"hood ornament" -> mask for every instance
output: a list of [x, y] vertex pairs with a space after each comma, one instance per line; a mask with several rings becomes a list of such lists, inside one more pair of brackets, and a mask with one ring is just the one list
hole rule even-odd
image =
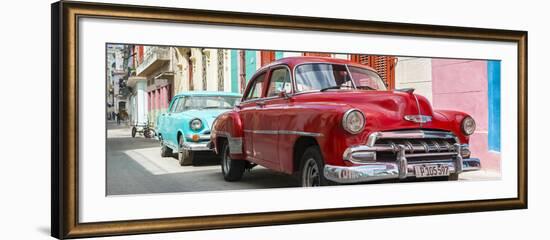
[[423, 115], [405, 115], [404, 119], [408, 121], [411, 121], [417, 123], [425, 123], [433, 121], [431, 116]]

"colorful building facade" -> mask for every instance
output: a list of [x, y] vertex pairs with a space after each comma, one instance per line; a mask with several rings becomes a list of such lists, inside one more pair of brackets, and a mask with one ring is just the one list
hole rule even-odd
[[321, 56], [346, 59], [372, 67], [380, 74], [389, 89], [402, 88], [415, 88], [415, 92], [428, 98], [435, 109], [452, 109], [467, 112], [473, 116], [477, 124], [477, 129], [471, 138], [471, 148], [473, 155], [482, 159], [483, 166], [487, 169], [498, 170], [500, 166], [500, 61], [441, 59], [366, 55], [354, 54], [339, 54], [304, 52], [265, 51], [247, 50], [142, 46], [136, 45], [131, 48], [133, 68], [132, 76], [128, 82], [133, 91], [130, 101], [130, 114], [134, 123], [144, 124], [148, 122], [154, 126], [159, 115], [167, 110], [172, 97], [180, 92], [201, 90], [234, 92], [242, 93], [247, 83], [255, 72], [261, 67], [283, 57], [300, 56]]

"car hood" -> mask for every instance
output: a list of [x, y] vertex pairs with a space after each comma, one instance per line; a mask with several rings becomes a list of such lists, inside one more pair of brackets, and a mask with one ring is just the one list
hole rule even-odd
[[[442, 115], [434, 112], [430, 103], [425, 97], [411, 92], [391, 91], [370, 91], [358, 90], [356, 91], [343, 91], [321, 92], [312, 94], [308, 97], [314, 98], [316, 101], [346, 104], [351, 108], [355, 108], [361, 110], [367, 119], [367, 128], [382, 130], [389, 130], [419, 128], [448, 129], [445, 125], [448, 120]], [[431, 121], [423, 122], [407, 120], [405, 116], [415, 116], [420, 115], [429, 117]]]
[[219, 115], [232, 109], [194, 109], [192, 110], [188, 110], [183, 113], [191, 118], [198, 118], [202, 121], [206, 123], [209, 129], [211, 128], [214, 121]]

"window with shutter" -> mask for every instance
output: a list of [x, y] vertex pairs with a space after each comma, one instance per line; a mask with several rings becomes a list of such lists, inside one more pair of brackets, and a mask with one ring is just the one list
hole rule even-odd
[[274, 61], [275, 61], [275, 52], [273, 51], [260, 51], [261, 58], [260, 61], [261, 66], [264, 66]]
[[314, 56], [327, 57], [331, 57], [331, 54], [330, 53], [326, 53], [310, 52], [305, 52], [304, 51], [303, 56]]
[[381, 77], [388, 86], [389, 89], [394, 89], [395, 83], [395, 57], [389, 56], [376, 56], [370, 55], [356, 54], [351, 56], [350, 60], [354, 62], [366, 65], [376, 70]]

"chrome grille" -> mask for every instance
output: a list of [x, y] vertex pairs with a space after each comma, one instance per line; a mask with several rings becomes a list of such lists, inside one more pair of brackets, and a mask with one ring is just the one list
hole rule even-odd
[[456, 138], [445, 137], [439, 138], [431, 137], [433, 138], [380, 138], [376, 140], [373, 146], [377, 151], [377, 161], [395, 161], [400, 146], [405, 149], [405, 156], [408, 161], [417, 161], [440, 160], [450, 160], [457, 155]]

